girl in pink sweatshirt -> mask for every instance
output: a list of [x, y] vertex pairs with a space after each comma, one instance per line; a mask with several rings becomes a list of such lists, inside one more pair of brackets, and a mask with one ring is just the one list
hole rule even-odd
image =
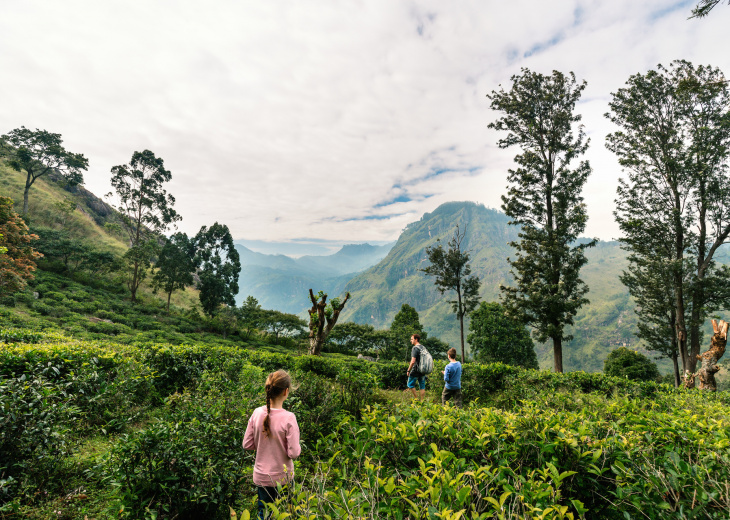
[[287, 372], [280, 370], [268, 375], [265, 386], [266, 394], [266, 406], [255, 409], [249, 420], [243, 442], [243, 448], [256, 451], [253, 479], [258, 489], [258, 519], [265, 519], [265, 504], [274, 502], [278, 496], [277, 484], [285, 485], [293, 478], [294, 470], [293, 462], [301, 453], [299, 428], [294, 414], [282, 408], [283, 403], [289, 395], [291, 384], [291, 378]]

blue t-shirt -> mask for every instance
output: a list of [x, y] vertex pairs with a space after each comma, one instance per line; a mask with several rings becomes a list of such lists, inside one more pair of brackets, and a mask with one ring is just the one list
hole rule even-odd
[[461, 389], [461, 382], [462, 366], [459, 361], [454, 361], [447, 364], [445, 368], [444, 373], [445, 388], [451, 390], [457, 389]]

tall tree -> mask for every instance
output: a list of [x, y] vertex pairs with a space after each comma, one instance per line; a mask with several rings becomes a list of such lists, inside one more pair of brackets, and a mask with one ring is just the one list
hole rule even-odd
[[154, 291], [161, 290], [167, 294], [167, 312], [169, 313], [170, 302], [172, 292], [179, 289], [181, 290], [193, 284], [194, 280], [196, 248], [194, 242], [185, 233], [177, 232], [167, 239], [158, 256], [157, 262], [155, 263], [156, 271], [151, 281]]
[[122, 218], [122, 224], [130, 240], [130, 250], [126, 256], [130, 263], [130, 278], [127, 283], [131, 293], [132, 301], [136, 301], [136, 293], [150, 265], [151, 258], [157, 251], [156, 245], [161, 234], [181, 218], [173, 207], [176, 199], [163, 188], [163, 184], [170, 181], [172, 173], [164, 168], [164, 161], [148, 149], [141, 152], [134, 152], [129, 164], [116, 166], [111, 169], [112, 175], [111, 182], [119, 199], [118, 209]]
[[442, 295], [447, 291], [454, 291], [456, 299], [450, 301], [453, 311], [458, 317], [460, 328], [461, 354], [462, 364], [465, 360], [464, 329], [464, 316], [474, 310], [478, 304], [480, 281], [476, 276], [470, 276], [471, 270], [469, 253], [463, 250], [462, 243], [466, 234], [466, 230], [461, 233], [458, 224], [453, 236], [449, 242], [446, 251], [439, 241], [437, 246], [426, 248], [426, 255], [431, 265], [421, 270], [426, 274], [435, 277], [435, 285]]
[[249, 295], [243, 302], [239, 308], [240, 323], [246, 339], [250, 338], [251, 334], [257, 329], [261, 329], [263, 326], [263, 312], [257, 299]]
[[387, 350], [381, 352], [381, 357], [388, 359], [394, 359], [410, 361], [412, 346], [409, 340], [413, 334], [419, 334], [422, 340], [426, 339], [427, 335], [422, 326], [417, 310], [408, 304], [403, 304], [400, 310], [394, 317], [389, 330], [390, 341]]
[[23, 215], [27, 215], [29, 194], [30, 189], [37, 179], [53, 171], [60, 173], [69, 185], [78, 185], [83, 183], [83, 176], [82, 171], [88, 170], [88, 160], [81, 154], [69, 152], [62, 146], [63, 141], [61, 135], [38, 129], [34, 131], [21, 127], [10, 132], [0, 137], [0, 143], [6, 144], [1, 148], [8, 159], [8, 164], [17, 171], [26, 170], [26, 180], [24, 192]]
[[528, 331], [523, 323], [507, 315], [504, 307], [498, 303], [481, 302], [479, 306], [470, 316], [468, 341], [475, 359], [481, 362], [491, 363], [496, 362], [533, 369], [539, 368], [533, 342]]
[[659, 65], [656, 70], [630, 76], [626, 87], [612, 94], [611, 111], [606, 116], [621, 129], [607, 136], [607, 148], [616, 154], [628, 177], [621, 181], [617, 195], [616, 217], [623, 234], [621, 239], [632, 254], [634, 263], [650, 257], [653, 252], [670, 243], [670, 260], [665, 267], [671, 275], [676, 337], [684, 374], [694, 374], [700, 349], [702, 323], [710, 312], [730, 304], [730, 272], [717, 266], [714, 257], [717, 250], [727, 239], [730, 232], [730, 194], [726, 188], [728, 184], [728, 155], [730, 151], [730, 91], [722, 73], [716, 68], [693, 65], [678, 59], [668, 68]]
[[238, 280], [241, 269], [239, 253], [236, 251], [231, 234], [227, 226], [216, 223], [209, 227], [203, 226], [195, 237], [195, 245], [197, 249], [196, 264], [199, 268], [199, 279], [198, 288], [200, 292], [200, 299], [204, 312], [210, 316], [214, 315], [221, 305], [235, 306], [235, 297], [239, 291]]
[[25, 286], [26, 281], [33, 278], [32, 272], [36, 269], [35, 261], [42, 255], [31, 247], [31, 242], [39, 237], [29, 233], [28, 228], [23, 220], [13, 209], [13, 200], [7, 197], [0, 196], [0, 295], [9, 294], [21, 290]]
[[327, 300], [328, 295], [321, 291], [319, 291], [316, 297], [310, 287], [309, 293], [312, 306], [309, 311], [309, 337], [310, 345], [309, 354], [319, 356], [327, 337], [336, 324], [340, 314], [346, 303], [350, 297], [349, 291], [343, 301], [339, 298], [333, 298], [328, 305]]
[[511, 316], [532, 325], [535, 338], [540, 342], [553, 340], [554, 371], [563, 372], [562, 343], [573, 338], [565, 330], [581, 306], [587, 303], [588, 286], [579, 278], [580, 269], [586, 263], [585, 248], [595, 246], [595, 240], [578, 242], [579, 235], [585, 230], [587, 214], [582, 195], [582, 189], [591, 171], [588, 161], [582, 160], [574, 167], [570, 164], [585, 153], [589, 143], [581, 124], [574, 134], [574, 127], [582, 118], [573, 112], [587, 82], [578, 83], [572, 72], [567, 76], [556, 70], [549, 76], [523, 69], [521, 74], [512, 77], [512, 89], [495, 91], [488, 95], [492, 109], [502, 112], [501, 116], [488, 127], [509, 133], [497, 142], [500, 149], [518, 145], [524, 152], [515, 157], [518, 168], [508, 170], [509, 193], [502, 197], [502, 208], [511, 219], [510, 225], [520, 225], [519, 242], [511, 242], [516, 251], [516, 260], [509, 259], [516, 285], [501, 287], [503, 304]]

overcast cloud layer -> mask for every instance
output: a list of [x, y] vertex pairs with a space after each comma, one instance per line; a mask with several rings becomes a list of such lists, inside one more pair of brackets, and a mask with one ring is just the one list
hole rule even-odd
[[663, 0], [423, 1], [181, 1], [51, 1], [3, 0], [0, 11], [0, 134], [22, 125], [62, 133], [68, 150], [83, 153], [91, 160], [85, 186], [99, 196], [110, 191], [110, 167], [128, 162], [135, 150], [149, 149], [164, 159], [174, 178], [168, 185], [183, 219], [179, 228], [189, 233], [217, 221], [227, 224], [236, 239], [285, 241], [305, 238], [317, 241], [354, 242], [394, 240], [406, 224], [448, 200], [473, 200], [498, 209], [506, 184], [506, 172], [518, 150], [497, 150], [498, 134], [486, 127], [495, 117], [485, 96], [524, 67], [544, 73], [573, 71], [589, 83], [578, 109], [592, 142], [588, 155], [594, 171], [584, 191], [590, 217], [585, 235], [608, 239], [619, 236], [611, 211], [620, 168], [603, 143], [612, 125], [603, 117], [611, 93], [622, 86], [630, 75], [678, 59], [717, 66], [730, 76], [730, 55], [727, 51], [730, 8], [720, 4], [706, 20], [686, 20], [695, 2]]

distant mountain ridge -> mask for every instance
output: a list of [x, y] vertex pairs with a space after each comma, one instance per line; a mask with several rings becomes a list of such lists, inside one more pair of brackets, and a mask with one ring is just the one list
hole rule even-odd
[[239, 280], [239, 293], [236, 299], [239, 304], [249, 295], [254, 296], [263, 307], [299, 314], [309, 307], [308, 289], [323, 290], [332, 295], [338, 294], [347, 282], [357, 273], [377, 263], [386, 256], [393, 244], [378, 246], [367, 244], [350, 244], [344, 246], [334, 254], [321, 256], [311, 255], [294, 258], [284, 255], [271, 255], [254, 252], [237, 242], [235, 248], [239, 252], [242, 268]]

